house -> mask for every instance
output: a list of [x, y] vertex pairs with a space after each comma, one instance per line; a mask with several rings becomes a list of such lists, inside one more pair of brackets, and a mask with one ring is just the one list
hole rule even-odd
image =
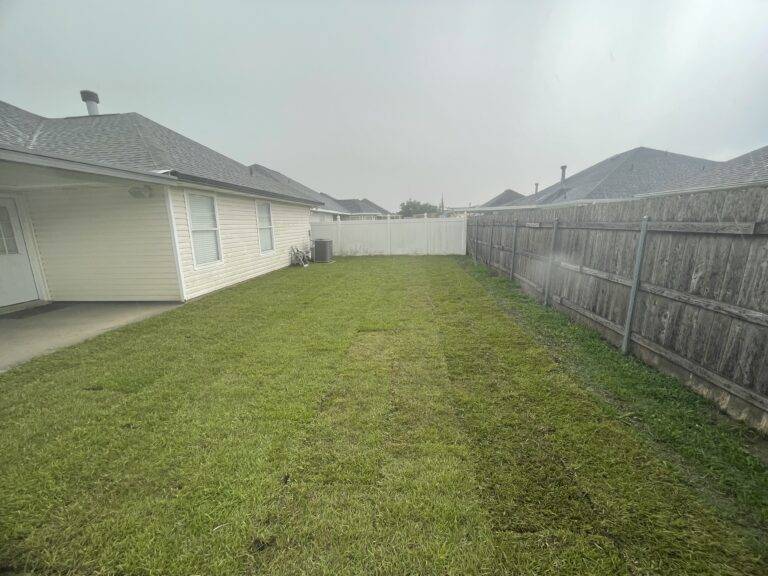
[[47, 301], [184, 301], [290, 264], [290, 247], [309, 248], [310, 209], [322, 206], [318, 199], [286, 177], [269, 177], [262, 171], [243, 165], [137, 113], [98, 114], [98, 95], [85, 90], [81, 94], [90, 114], [84, 116], [50, 119], [0, 101], [0, 307]]
[[768, 146], [765, 146], [727, 161], [713, 163], [707, 170], [697, 174], [686, 180], [682, 185], [681, 189], [719, 187], [760, 182], [768, 182]]
[[707, 172], [720, 163], [704, 159], [643, 147], [638, 147], [610, 157], [569, 177], [565, 176], [566, 166], [561, 167], [561, 180], [536, 193], [492, 206], [484, 206], [478, 209], [482, 211], [500, 207], [541, 205], [565, 202], [628, 198], [638, 194], [658, 192], [679, 188], [692, 179]]
[[335, 199], [324, 193], [318, 192], [276, 171], [257, 164], [252, 164], [251, 169], [260, 173], [266, 177], [276, 180], [279, 184], [303, 194], [317, 202], [317, 205], [312, 207], [310, 211], [310, 223], [316, 223], [330, 222], [339, 217], [349, 216], [349, 211]]
[[511, 189], [508, 189], [503, 192], [482, 205], [482, 207], [494, 207], [507, 205], [512, 203], [524, 197], [523, 195]]
[[475, 210], [484, 211], [501, 207], [540, 205], [564, 202], [626, 198], [642, 194], [649, 194], [693, 189], [768, 182], [768, 145], [727, 161], [714, 161], [642, 147], [636, 148], [611, 157], [566, 178], [564, 165], [560, 181], [532, 195], [505, 201], [503, 193]]
[[340, 200], [322, 192], [318, 192], [276, 171], [257, 164], [252, 164], [250, 167], [253, 171], [276, 181], [278, 184], [302, 194], [316, 201], [316, 205], [310, 209], [310, 223], [325, 223], [337, 220], [364, 220], [381, 218], [391, 215], [388, 211], [367, 199], [350, 199]]
[[336, 202], [347, 210], [348, 214], [340, 218], [343, 220], [369, 220], [381, 218], [385, 218], [392, 213], [367, 199], [348, 199], [336, 200]]
[[643, 193], [650, 193], [673, 189], [681, 186], [690, 179], [708, 170], [717, 163], [710, 160], [643, 147], [639, 147], [610, 157], [569, 177], [565, 177], [565, 166], [561, 167], [562, 173], [560, 181], [532, 195], [513, 201], [510, 205], [538, 205], [562, 202], [627, 198]]

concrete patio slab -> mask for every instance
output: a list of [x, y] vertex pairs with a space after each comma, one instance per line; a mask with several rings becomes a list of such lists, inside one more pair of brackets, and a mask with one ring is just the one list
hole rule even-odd
[[156, 315], [180, 305], [176, 303], [160, 302], [97, 302], [83, 303], [68, 302], [51, 304], [41, 307], [28, 309], [0, 316], [0, 372], [40, 355], [77, 343], [107, 331]]

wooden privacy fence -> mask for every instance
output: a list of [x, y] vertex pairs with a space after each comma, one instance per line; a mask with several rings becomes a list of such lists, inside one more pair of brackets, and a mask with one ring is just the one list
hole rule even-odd
[[717, 402], [726, 412], [768, 432], [768, 190], [763, 187], [742, 188], [671, 194], [622, 201], [540, 208], [523, 208], [469, 217], [467, 251], [476, 260], [519, 281], [523, 289], [575, 319], [599, 330], [608, 340], [650, 364], [680, 377], [688, 385]]
[[382, 255], [442, 255], [466, 253], [466, 218], [417, 218], [337, 221], [328, 223], [311, 223], [311, 235], [313, 239], [328, 239], [333, 241], [333, 253], [340, 256]]

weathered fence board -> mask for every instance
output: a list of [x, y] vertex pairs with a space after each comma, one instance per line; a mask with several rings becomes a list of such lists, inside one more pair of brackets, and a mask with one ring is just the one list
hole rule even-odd
[[[730, 414], [768, 432], [768, 188], [746, 187], [738, 189], [714, 190], [643, 197], [624, 201], [539, 207], [524, 207], [471, 217], [468, 224], [467, 250], [475, 259], [519, 281], [524, 290], [602, 331], [608, 339], [652, 364], [680, 376], [686, 384], [717, 401]], [[643, 250], [637, 249], [645, 216], [648, 220]]]

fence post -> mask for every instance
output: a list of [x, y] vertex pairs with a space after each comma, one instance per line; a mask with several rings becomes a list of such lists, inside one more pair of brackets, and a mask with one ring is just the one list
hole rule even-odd
[[463, 220], [462, 231], [462, 237], [461, 244], [464, 250], [464, 256], [468, 255], [468, 221], [465, 216]]
[[388, 255], [392, 255], [391, 248], [391, 215], [387, 214], [387, 249]]
[[555, 219], [553, 223], [553, 229], [551, 241], [549, 258], [545, 283], [544, 304], [549, 305], [550, 301], [551, 283], [552, 271], [553, 271], [558, 229], [559, 219]]
[[495, 230], [496, 220], [495, 214], [491, 218], [491, 227], [489, 243], [489, 249], [488, 260], [487, 265], [491, 268], [493, 268], [493, 256], [494, 242], [493, 244]]
[[[477, 242], [475, 239], [475, 230], [476, 230], [474, 221], [470, 220], [471, 216], [467, 216], [467, 235], [472, 243], [472, 249], [470, 253], [472, 254], [472, 261], [477, 265]], [[467, 247], [469, 247], [469, 242], [467, 242]], [[472, 228], [469, 228], [471, 224]]]
[[513, 226], [512, 238], [511, 249], [511, 258], [509, 268], [509, 279], [514, 280], [515, 261], [516, 253], [516, 247], [517, 229], [518, 223], [515, 219]]
[[646, 216], [642, 219], [640, 233], [636, 247], [635, 263], [632, 284], [628, 304], [621, 349], [624, 354], [628, 353], [631, 340], [632, 325], [636, 304], [637, 295], [639, 288], [641, 277], [644, 252], [648, 226], [648, 217]]
[[337, 221], [336, 219], [337, 227], [336, 225], [337, 231], [337, 247], [333, 250], [337, 252], [340, 257], [342, 254], [342, 234], [341, 219], [339, 215], [337, 215]]
[[430, 253], [430, 245], [429, 232], [428, 215], [425, 211], [424, 216], [424, 221], [425, 227], [424, 225], [425, 235], [425, 244], [426, 254], [429, 255]]

